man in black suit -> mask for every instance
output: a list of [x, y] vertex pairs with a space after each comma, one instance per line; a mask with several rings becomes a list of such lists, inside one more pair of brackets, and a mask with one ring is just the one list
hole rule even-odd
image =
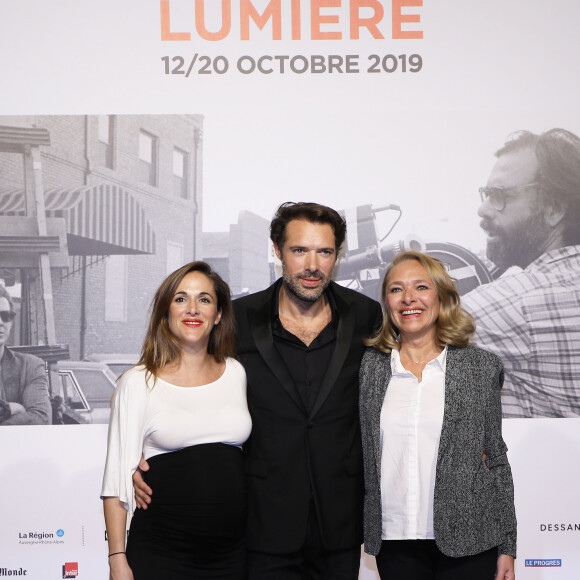
[[279, 207], [270, 229], [275, 251], [282, 263], [283, 277], [268, 289], [234, 301], [238, 333], [238, 355], [246, 370], [248, 382], [248, 402], [253, 422], [252, 434], [244, 447], [249, 495], [248, 554], [250, 580], [357, 579], [360, 558], [363, 488], [360, 432], [358, 414], [358, 371], [364, 348], [363, 339], [371, 335], [381, 320], [381, 310], [378, 303], [332, 282], [331, 277], [346, 231], [345, 221], [333, 209], [313, 203], [286, 203]]
[[[381, 309], [378, 303], [331, 281], [338, 254], [346, 236], [346, 222], [335, 210], [315, 203], [284, 203], [278, 209], [270, 228], [275, 251], [282, 263], [283, 277], [268, 289], [237, 300], [234, 305], [238, 330], [237, 353], [246, 370], [248, 383], [248, 403], [253, 422], [252, 433], [244, 448], [249, 497], [247, 547], [248, 545], [248, 580], [357, 580], [359, 571], [363, 505], [362, 453], [358, 409], [358, 371], [365, 347], [363, 341], [377, 329], [381, 320]], [[143, 495], [136, 489], [138, 505], [144, 506]]]

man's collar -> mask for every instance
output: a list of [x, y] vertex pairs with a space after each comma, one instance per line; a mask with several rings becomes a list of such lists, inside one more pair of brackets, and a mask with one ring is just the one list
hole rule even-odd
[[525, 272], [533, 272], [545, 266], [559, 261], [564, 259], [577, 258], [580, 254], [580, 245], [570, 245], [550, 250], [542, 254], [523, 268], [519, 266], [515, 265], [510, 266], [499, 275], [496, 279], [502, 279]]
[[525, 270], [533, 269], [544, 264], [552, 263], [564, 259], [580, 256], [580, 245], [571, 245], [547, 251], [527, 266]]
[[0, 362], [3, 360], [13, 359], [14, 357], [13, 353], [11, 352], [9, 348], [4, 345], [3, 353], [0, 353]]

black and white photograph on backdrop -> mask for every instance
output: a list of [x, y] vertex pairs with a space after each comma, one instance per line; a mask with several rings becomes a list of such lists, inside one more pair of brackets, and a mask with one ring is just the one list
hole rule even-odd
[[[138, 361], [148, 299], [159, 278], [179, 267], [189, 254], [209, 262], [231, 286], [234, 298], [268, 287], [278, 276], [268, 243], [269, 217], [241, 208], [236, 222], [225, 232], [203, 232], [203, 115], [3, 117], [3, 149], [0, 155], [0, 218], [3, 228], [0, 263], [6, 306], [2, 316], [0, 339], [7, 350], [3, 376], [3, 424], [73, 424], [106, 423], [116, 378]], [[564, 129], [551, 129], [539, 135], [526, 131], [515, 133], [496, 153], [497, 160], [485, 186], [480, 187], [481, 204], [476, 212], [487, 238], [485, 251], [474, 252], [447, 239], [428, 240], [399, 226], [406, 200], [393, 197], [384, 205], [369, 203], [337, 210], [347, 219], [347, 240], [334, 276], [340, 283], [377, 300], [382, 275], [397, 252], [412, 249], [423, 250], [444, 262], [477, 322], [476, 342], [491, 349], [503, 358], [507, 373], [502, 398], [505, 417], [580, 417], [580, 333], [580, 265], [577, 240], [580, 229], [580, 139]], [[13, 375], [29, 375], [28, 366], [44, 360], [46, 376], [22, 378], [27, 384], [13, 388]], [[46, 216], [34, 215], [35, 195], [41, 195]], [[46, 235], [31, 236], [36, 222]], [[451, 214], [444, 219], [450, 224], [461, 217]], [[42, 169], [32, 170], [35, 154]], [[52, 410], [46, 411], [48, 393]]]

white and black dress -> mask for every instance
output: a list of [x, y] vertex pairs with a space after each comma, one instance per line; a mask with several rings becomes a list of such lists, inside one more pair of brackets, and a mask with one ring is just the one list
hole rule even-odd
[[[122, 376], [114, 395], [109, 429], [107, 457], [101, 497], [119, 497], [132, 517], [127, 546], [127, 558], [136, 580], [157, 580], [164, 578], [193, 580], [215, 578], [226, 580], [241, 580], [244, 575], [245, 532], [247, 503], [243, 471], [241, 446], [250, 434], [251, 421], [246, 402], [246, 380], [244, 368], [235, 359], [227, 359], [224, 374], [212, 383], [196, 387], [178, 387], [158, 378], [153, 387], [153, 379], [145, 380], [146, 374], [144, 367], [135, 367]], [[152, 501], [147, 510], [135, 510], [132, 476], [143, 453], [151, 469], [143, 476], [154, 492]]]

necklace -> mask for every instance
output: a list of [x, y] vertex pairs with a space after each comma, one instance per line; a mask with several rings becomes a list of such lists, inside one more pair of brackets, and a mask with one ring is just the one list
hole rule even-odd
[[[434, 353], [437, 357], [439, 353], [435, 354], [432, 350], [425, 358], [417, 360], [411, 357], [405, 353], [404, 355], [408, 360], [410, 362], [416, 365], [424, 364], [428, 362], [433, 359], [433, 355]], [[400, 351], [400, 355], [401, 357], [401, 353]]]

